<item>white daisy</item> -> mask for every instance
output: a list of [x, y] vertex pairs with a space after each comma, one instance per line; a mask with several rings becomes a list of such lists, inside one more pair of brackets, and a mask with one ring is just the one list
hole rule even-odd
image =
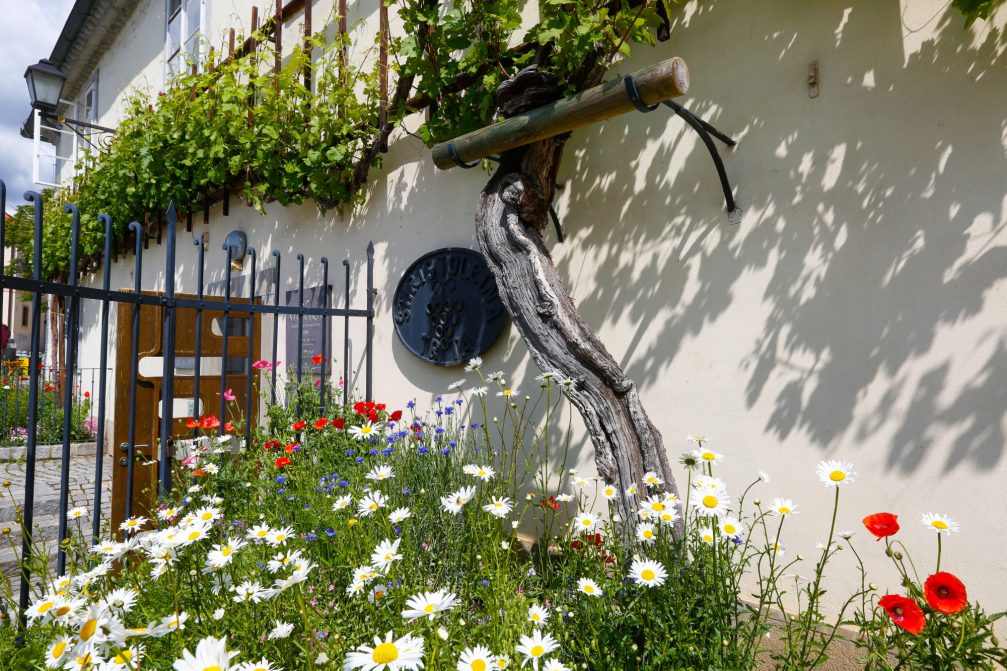
[[395, 477], [394, 476], [394, 469], [389, 465], [380, 465], [373, 468], [367, 473], [365, 477], [370, 480], [377, 481], [381, 481]]
[[477, 645], [471, 648], [467, 648], [461, 653], [460, 658], [456, 666], [456, 671], [486, 671], [494, 667], [496, 663], [496, 658], [486, 646]]
[[601, 492], [603, 497], [607, 500], [610, 501], [616, 498], [618, 494], [618, 489], [613, 485], [606, 483], [602, 488]]
[[667, 572], [661, 563], [651, 560], [634, 560], [630, 568], [629, 577], [638, 584], [648, 587], [654, 587], [662, 585], [665, 581], [667, 577]]
[[589, 596], [598, 597], [603, 596], [604, 592], [597, 584], [595, 581], [589, 578], [580, 578], [578, 581], [578, 591]]
[[797, 506], [789, 499], [777, 497], [772, 500], [769, 505], [769, 510], [776, 515], [781, 517], [793, 514], [799, 514], [796, 510]]
[[397, 524], [400, 523], [411, 516], [411, 512], [410, 508], [400, 507], [389, 513], [389, 520], [393, 523]]
[[939, 534], [949, 535], [953, 532], [959, 531], [960, 527], [959, 523], [953, 518], [944, 514], [934, 513], [927, 513], [922, 516], [921, 521], [923, 525]]
[[268, 640], [275, 640], [284, 639], [290, 636], [294, 628], [294, 624], [282, 621], [276, 621], [273, 629], [269, 633], [267, 637]]
[[712, 451], [712, 450], [701, 448], [693, 451], [693, 455], [699, 463], [713, 465], [718, 465], [725, 459], [724, 455]]
[[464, 368], [465, 372], [472, 372], [482, 366], [483, 360], [479, 357], [472, 357], [468, 362]]
[[549, 610], [538, 604], [532, 604], [528, 610], [528, 620], [537, 626], [543, 626], [548, 620], [550, 615]]
[[231, 660], [240, 651], [227, 651], [226, 646], [226, 640], [212, 637], [203, 638], [197, 645], [195, 654], [183, 649], [182, 657], [174, 662], [173, 667], [175, 671], [204, 671], [211, 669], [218, 671], [228, 671], [232, 669]]
[[393, 562], [401, 560], [402, 556], [397, 550], [402, 538], [397, 538], [394, 542], [387, 539], [381, 542], [372, 553], [371, 560], [374, 567], [378, 570], [383, 572], [387, 570]]
[[406, 603], [407, 609], [402, 612], [402, 617], [409, 620], [413, 620], [422, 617], [435, 618], [440, 612], [451, 609], [455, 606], [457, 599], [456, 595], [445, 590], [439, 590], [434, 592], [426, 592], [409, 598]]
[[349, 506], [353, 501], [352, 496], [347, 494], [340, 497], [335, 500], [332, 507], [333, 511], [337, 512], [342, 510]]
[[491, 503], [483, 506], [483, 510], [501, 519], [507, 517], [513, 508], [513, 505], [510, 499], [506, 497], [493, 497]]
[[525, 657], [524, 665], [531, 661], [533, 668], [537, 670], [540, 659], [559, 648], [558, 642], [549, 633], [544, 633], [539, 629], [534, 629], [531, 636], [521, 636], [519, 640], [519, 644], [515, 649]]
[[732, 516], [725, 516], [720, 522], [719, 526], [721, 534], [728, 538], [735, 539], [740, 538], [744, 533], [746, 529], [744, 525], [736, 518]]
[[446, 497], [441, 497], [442, 506], [444, 510], [453, 514], [458, 514], [464, 506], [467, 503], [474, 497], [476, 492], [474, 487], [468, 486], [460, 489]]
[[816, 472], [819, 478], [827, 487], [832, 488], [838, 487], [850, 483], [855, 479], [856, 475], [852, 464], [844, 461], [834, 460], [827, 460], [821, 462], [817, 465]]
[[651, 543], [655, 541], [657, 537], [654, 525], [653, 524], [647, 523], [637, 525], [636, 534], [638, 540], [644, 543]]
[[381, 425], [370, 422], [365, 424], [360, 426], [355, 425], [350, 427], [348, 432], [354, 439], [361, 440], [365, 440], [380, 435]]
[[366, 671], [416, 671], [423, 667], [424, 640], [409, 634], [395, 640], [392, 631], [388, 631], [384, 640], [375, 635], [373, 646], [363, 645], [347, 653], [344, 664], [344, 671], [352, 671], [359, 669]]
[[361, 499], [357, 505], [357, 512], [361, 517], [365, 517], [369, 516], [387, 504], [387, 499], [384, 494], [379, 491], [375, 491], [368, 494]]

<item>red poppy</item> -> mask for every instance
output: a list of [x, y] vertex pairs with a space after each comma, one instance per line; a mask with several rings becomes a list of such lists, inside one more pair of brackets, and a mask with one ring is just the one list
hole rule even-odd
[[368, 413], [367, 418], [370, 423], [378, 423], [380, 419], [379, 414], [373, 411]]
[[56, 387], [54, 385], [50, 384], [45, 384], [42, 392], [47, 393], [55, 391]]
[[312, 426], [316, 429], [320, 430], [329, 424], [329, 419], [325, 417], [321, 417], [314, 422]]
[[281, 445], [280, 441], [274, 440], [269, 440], [264, 444], [263, 449], [267, 451], [271, 449], [279, 448]]
[[540, 505], [543, 509], [547, 509], [551, 508], [554, 510], [559, 510], [562, 506], [556, 501], [554, 495], [547, 498], [549, 499], [544, 498], [540, 501]]
[[320, 364], [324, 360], [322, 355], [320, 354], [316, 354], [312, 359], [312, 364], [316, 365]]
[[234, 426], [232, 422], [231, 421], [227, 421], [224, 425], [224, 431], [227, 432], [234, 432]]
[[194, 418], [190, 418], [186, 423], [186, 427], [192, 429], [198, 428], [200, 425], [200, 420]]
[[955, 575], [945, 572], [939, 572], [928, 577], [924, 585], [925, 597], [928, 604], [936, 610], [944, 614], [953, 615], [964, 609], [968, 604], [968, 600], [965, 586]]
[[375, 408], [379, 411], [385, 410], [386, 408], [386, 404], [382, 403], [377, 403], [376, 405], [375, 403]]
[[919, 634], [923, 629], [926, 623], [924, 613], [915, 600], [899, 595], [890, 595], [879, 598], [878, 605], [883, 608], [895, 624], [913, 635]]
[[274, 464], [276, 468], [282, 468], [288, 466], [292, 463], [290, 459], [284, 456], [280, 456], [282, 457], [277, 458]]
[[90, 398], [90, 392], [88, 391], [84, 391], [83, 394], [84, 398]]
[[389, 415], [389, 420], [392, 421], [398, 421], [401, 419], [402, 415], [402, 411], [401, 410], [397, 410], [395, 411]]
[[344, 418], [337, 418], [332, 421], [332, 426], [337, 429], [340, 430], [344, 429], [345, 423]]
[[204, 476], [208, 474], [205, 470], [201, 468], [197, 468], [191, 472], [192, 477], [199, 477]]
[[897, 519], [897, 515], [885, 512], [869, 515], [863, 519], [863, 523], [867, 530], [876, 537], [876, 540], [896, 534], [900, 528]]
[[307, 427], [307, 422], [303, 420], [299, 420], [292, 425], [292, 430], [297, 431], [301, 431]]
[[601, 534], [582, 533], [580, 539], [572, 541], [569, 545], [574, 549], [580, 550], [587, 546], [601, 547], [603, 543], [603, 538]]
[[353, 405], [353, 409], [358, 415], [363, 415], [365, 411], [365, 404], [362, 402], [358, 402]]
[[300, 443], [293, 442], [288, 444], [284, 447], [285, 452], [292, 454], [300, 448]]
[[201, 419], [200, 427], [203, 429], [212, 429], [220, 427], [220, 421], [218, 417], [214, 415]]

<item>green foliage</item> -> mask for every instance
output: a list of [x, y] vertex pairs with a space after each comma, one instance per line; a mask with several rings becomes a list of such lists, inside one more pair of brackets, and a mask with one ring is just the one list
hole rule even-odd
[[[380, 153], [370, 152], [382, 115], [379, 65], [373, 57], [355, 64], [343, 56], [351, 38], [337, 36], [328, 43], [320, 33], [312, 39], [312, 55], [299, 45], [285, 59], [281, 72], [273, 73], [273, 44], [260, 31], [256, 53], [209, 64], [200, 72], [180, 75], [165, 92], [135, 91], [126, 100], [127, 111], [109, 148], [85, 155], [73, 194], [65, 192], [46, 203], [42, 276], [46, 279], [66, 276], [70, 254], [70, 217], [60, 210], [65, 201], [76, 202], [81, 213], [80, 258], [84, 264], [101, 256], [105, 233], [96, 216], [103, 211], [113, 217], [114, 250], [128, 246], [128, 223], [137, 219], [151, 232], [160, 224], [170, 200], [183, 214], [202, 210], [206, 202], [234, 190], [260, 211], [272, 200], [284, 206], [314, 200], [321, 209], [354, 207], [365, 199], [359, 168], [380, 163]], [[390, 102], [386, 119], [396, 125], [407, 113], [426, 108], [428, 115], [418, 134], [428, 145], [486, 125], [494, 121], [496, 86], [532, 61], [555, 76], [566, 93], [588, 86], [613, 59], [627, 56], [632, 43], [652, 44], [659, 19], [654, 1], [633, 5], [627, 0], [539, 0], [539, 22], [526, 30], [522, 23], [523, 0], [469, 0], [447, 3], [436, 0], [399, 0], [396, 7], [404, 32], [391, 38], [390, 51], [400, 78], [411, 78], [414, 106], [408, 107], [402, 94]], [[30, 208], [18, 218], [17, 244], [25, 253], [21, 273], [31, 273]], [[304, 71], [310, 72], [315, 86], [309, 91], [304, 82]]]
[[950, 4], [966, 16], [966, 27], [970, 27], [977, 19], [988, 19], [996, 8], [1003, 4], [1004, 0], [954, 0]]

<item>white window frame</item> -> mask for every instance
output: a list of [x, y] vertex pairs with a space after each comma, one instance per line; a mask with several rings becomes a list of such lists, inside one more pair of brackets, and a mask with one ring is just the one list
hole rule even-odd
[[[196, 56], [197, 69], [202, 70], [207, 55], [205, 49], [205, 37], [208, 33], [208, 28], [210, 24], [210, 16], [211, 0], [195, 0], [198, 6], [197, 12], [189, 12], [189, 5], [193, 0], [180, 0], [178, 9], [179, 31], [179, 43], [177, 49], [173, 49], [169, 30], [172, 17], [170, 13], [173, 0], [165, 0], [164, 7], [164, 82], [169, 85], [177, 74], [172, 71], [171, 59], [178, 54], [185, 54], [189, 47], [189, 40], [196, 40], [193, 49]], [[197, 17], [189, 15], [199, 12]]]

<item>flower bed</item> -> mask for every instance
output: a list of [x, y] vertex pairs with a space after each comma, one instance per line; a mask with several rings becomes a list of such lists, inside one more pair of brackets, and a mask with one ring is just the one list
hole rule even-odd
[[[772, 611], [792, 602], [780, 580], [798, 562], [778, 550], [798, 504], [786, 498], [754, 499], [755, 487], [771, 492], [764, 476], [733, 492], [715, 475], [722, 457], [697, 436], [682, 461], [690, 474], [680, 500], [652, 473], [631, 489], [639, 511], [615, 510], [616, 486], [565, 470], [570, 433], [554, 426], [568, 409], [562, 390], [574, 383], [543, 374], [535, 400], [507, 387], [502, 374], [483, 375], [477, 360], [469, 366], [481, 385], [435, 401], [427, 413], [362, 402], [321, 415], [313, 389], [291, 390], [290, 404], [269, 407], [267, 426], [257, 431], [254, 444], [235, 453], [216, 441], [199, 441], [174, 481], [187, 484], [156, 512], [157, 519], [131, 518], [118, 533], [89, 548], [77, 509], [68, 573], [35, 585], [24, 648], [13, 646], [13, 622], [0, 631], [0, 644], [13, 651], [16, 668], [207, 671], [303, 669], [477, 671], [523, 666], [543, 671], [574, 669], [752, 669], [763, 651]], [[867, 668], [990, 668], [1006, 654], [991, 633], [992, 618], [968, 601], [964, 584], [939, 568], [918, 575], [897, 537], [898, 519], [886, 513], [866, 517], [865, 528], [883, 541], [864, 550], [888, 553], [903, 577], [904, 591], [884, 596], [868, 583], [849, 598], [839, 619], [859, 626], [861, 655]], [[799, 608], [778, 623], [781, 640], [772, 652], [777, 668], [811, 669], [825, 661], [836, 630], [820, 610], [827, 566], [841, 545], [860, 555], [847, 535], [835, 533], [835, 517], [809, 583], [799, 589]], [[838, 511], [843, 490], [858, 484], [851, 464], [826, 460], [817, 473]], [[213, 435], [228, 425], [241, 435], [242, 418], [195, 419], [192, 424]], [[958, 526], [945, 514], [925, 517], [939, 543]], [[759, 586], [752, 602], [739, 586], [746, 575]], [[540, 427], [528, 420], [535, 405], [546, 417]], [[518, 532], [537, 540], [529, 549]]]

